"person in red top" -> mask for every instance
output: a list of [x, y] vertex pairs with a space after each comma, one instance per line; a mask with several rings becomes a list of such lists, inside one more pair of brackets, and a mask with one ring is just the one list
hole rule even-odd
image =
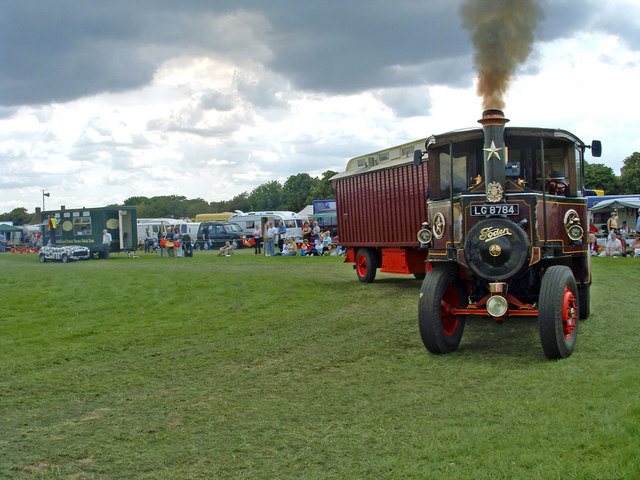
[[597, 254], [598, 252], [598, 248], [596, 236], [597, 232], [597, 228], [592, 222], [589, 228], [589, 229], [589, 231], [588, 240], [590, 252], [592, 254]]
[[310, 256], [312, 253], [312, 246], [309, 242], [307, 238], [304, 238], [303, 242], [299, 249], [299, 255], [302, 256]]

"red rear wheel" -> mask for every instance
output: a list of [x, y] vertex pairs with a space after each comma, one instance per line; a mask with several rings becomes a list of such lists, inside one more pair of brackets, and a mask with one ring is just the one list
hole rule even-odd
[[364, 283], [371, 283], [375, 278], [377, 266], [375, 253], [368, 249], [364, 248], [357, 251], [355, 266], [359, 280]]

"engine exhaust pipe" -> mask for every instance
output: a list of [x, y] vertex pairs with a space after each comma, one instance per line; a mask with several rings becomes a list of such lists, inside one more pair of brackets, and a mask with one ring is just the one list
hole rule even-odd
[[507, 161], [507, 154], [504, 142], [504, 126], [509, 121], [501, 110], [495, 109], [484, 110], [482, 117], [478, 122], [482, 125], [484, 134], [484, 172], [485, 178], [486, 200], [492, 203], [500, 202], [504, 200], [505, 168]]

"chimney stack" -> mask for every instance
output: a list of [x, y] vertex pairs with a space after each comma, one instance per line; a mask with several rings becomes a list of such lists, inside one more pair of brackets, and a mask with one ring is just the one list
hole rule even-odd
[[482, 117], [478, 122], [482, 125], [484, 134], [484, 168], [486, 195], [487, 202], [495, 203], [503, 201], [504, 197], [504, 187], [506, 179], [505, 174], [505, 168], [507, 161], [507, 154], [504, 142], [504, 126], [509, 120], [504, 117], [504, 113], [501, 110], [495, 109], [484, 110]]

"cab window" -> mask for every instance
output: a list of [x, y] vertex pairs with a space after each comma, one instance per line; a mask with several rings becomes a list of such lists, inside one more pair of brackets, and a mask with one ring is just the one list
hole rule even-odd
[[[436, 177], [438, 181], [435, 185], [431, 185], [430, 198], [435, 199], [449, 198], [451, 188], [452, 194], [456, 195], [474, 186], [482, 181], [483, 171], [481, 148], [482, 144], [478, 141], [467, 141], [454, 144], [451, 148], [448, 144], [434, 151], [437, 160], [430, 165], [429, 174], [430, 178]], [[453, 158], [450, 153], [453, 152]]]

